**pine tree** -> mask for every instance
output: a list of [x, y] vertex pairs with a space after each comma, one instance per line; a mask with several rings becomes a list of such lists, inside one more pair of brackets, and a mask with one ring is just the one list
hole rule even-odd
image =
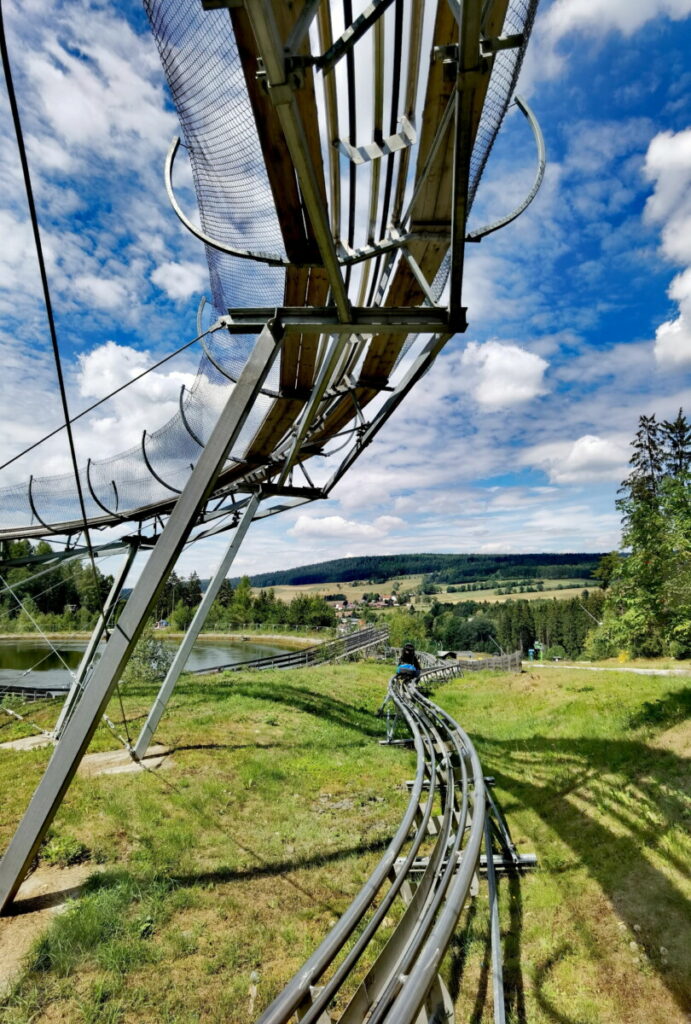
[[633, 467], [629, 476], [622, 484], [621, 490], [628, 493], [628, 497], [657, 494], [660, 481], [664, 471], [665, 458], [662, 440], [662, 426], [658, 423], [654, 413], [650, 416], [641, 415], [639, 419], [639, 428], [631, 444], [634, 450], [629, 463]]
[[202, 596], [202, 590], [200, 580], [195, 570], [190, 575], [183, 600], [187, 607], [194, 608], [201, 602]]
[[673, 477], [679, 477], [691, 471], [691, 427], [680, 408], [675, 421], [663, 421], [660, 429], [663, 447], [663, 456], [665, 473]]
[[631, 460], [633, 471], [621, 487], [625, 495], [616, 502], [623, 515], [622, 546], [631, 550], [614, 569], [606, 598], [603, 626], [591, 636], [590, 649], [602, 653], [609, 644], [609, 654], [623, 647], [632, 654], [652, 656], [667, 653], [679, 658], [691, 652], [691, 431], [681, 409], [675, 421], [658, 424], [654, 417], [641, 417]]
[[226, 608], [231, 604], [233, 596], [233, 586], [227, 578], [222, 582], [215, 600], [221, 608]]

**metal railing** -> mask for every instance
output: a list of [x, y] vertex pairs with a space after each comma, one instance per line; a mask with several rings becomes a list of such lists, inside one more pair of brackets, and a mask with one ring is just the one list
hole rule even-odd
[[[388, 698], [398, 721], [406, 724], [417, 755], [416, 777], [409, 782], [410, 799], [402, 821], [385, 854], [352, 903], [315, 952], [260, 1017], [257, 1024], [286, 1024], [296, 1013], [302, 1024], [319, 1024], [333, 1019], [328, 1011], [346, 981], [357, 980], [357, 965], [397, 900], [403, 900], [402, 915], [369, 970], [362, 975], [338, 1021], [342, 1024], [381, 1024], [385, 1021], [398, 1024], [453, 1020], [453, 1004], [438, 971], [464, 907], [476, 884], [481, 866], [487, 874], [490, 903], [495, 1022], [504, 1021], [504, 1011], [496, 881], [495, 871], [516, 871], [535, 864], [535, 857], [521, 857], [513, 844], [505, 820], [488, 791], [479, 758], [466, 732], [444, 711], [430, 700], [413, 684], [394, 676], [389, 685]], [[390, 736], [386, 742], [409, 742]]]
[[189, 674], [204, 675], [228, 671], [260, 670], [276, 668], [285, 669], [303, 667], [343, 659], [367, 649], [385, 644], [388, 640], [388, 628], [379, 628], [371, 627], [351, 634], [303, 649], [246, 661], [195, 670]]
[[509, 654], [497, 655], [493, 655], [487, 658], [483, 658], [468, 660], [459, 659], [457, 663], [462, 666], [465, 671], [500, 670], [507, 671], [520, 671], [522, 663], [522, 651], [518, 650]]
[[40, 700], [58, 698], [64, 698], [68, 691], [68, 687], [52, 686], [48, 688], [31, 687], [9, 684], [3, 684], [0, 688], [0, 701], [6, 696], [16, 696], [21, 698], [22, 702], [32, 702]]

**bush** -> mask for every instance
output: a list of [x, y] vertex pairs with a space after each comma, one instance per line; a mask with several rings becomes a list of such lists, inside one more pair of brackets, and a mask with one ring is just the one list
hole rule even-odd
[[558, 644], [546, 648], [543, 652], [543, 660], [552, 660], [557, 658], [562, 659], [567, 657], [567, 653], [562, 645]]
[[125, 685], [129, 683], [146, 684], [159, 682], [164, 679], [173, 659], [172, 653], [164, 644], [159, 636], [149, 627], [142, 634], [139, 640], [122, 677], [122, 681]]

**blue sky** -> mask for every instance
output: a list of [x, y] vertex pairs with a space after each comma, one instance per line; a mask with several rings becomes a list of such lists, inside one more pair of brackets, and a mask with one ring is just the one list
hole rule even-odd
[[[641, 412], [673, 417], [680, 406], [691, 408], [691, 0], [544, 0], [519, 88], [539, 117], [548, 149], [548, 168], [541, 193], [521, 220], [469, 250], [465, 289], [470, 330], [450, 342], [439, 361], [326, 503], [315, 504], [252, 527], [234, 571], [260, 571], [351, 554], [410, 551], [538, 551], [609, 550], [620, 540], [615, 488], [626, 473], [628, 446]], [[163, 158], [177, 125], [145, 16], [136, 4], [34, 2], [7, 9], [8, 34], [37, 196], [72, 410], [76, 411], [195, 334], [195, 311], [209, 284], [202, 246], [184, 232], [168, 206], [162, 182]], [[0, 448], [11, 455], [62, 421], [14, 141], [4, 97], [0, 101], [0, 360]], [[76, 434], [81, 461], [127, 448], [174, 413], [181, 383], [192, 382], [197, 358], [191, 351], [84, 422]], [[526, 122], [516, 111], [506, 121], [478, 195], [471, 228], [494, 219], [521, 199], [534, 175], [534, 152]], [[0, 486], [69, 469], [63, 440], [0, 473]], [[209, 575], [223, 545], [218, 540], [190, 548], [183, 556], [180, 569]]]

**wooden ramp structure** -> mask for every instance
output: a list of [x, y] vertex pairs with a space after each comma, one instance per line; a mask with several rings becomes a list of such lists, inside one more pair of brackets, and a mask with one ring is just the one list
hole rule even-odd
[[[139, 446], [103, 460], [95, 450], [79, 471], [84, 511], [72, 476], [38, 477], [0, 489], [0, 539], [68, 535], [77, 543], [84, 530], [131, 523], [155, 533], [178, 501], [268, 320], [281, 336], [280, 349], [251, 405], [195, 522], [201, 532], [231, 528], [253, 492], [263, 496], [255, 518], [327, 496], [452, 335], [466, 328], [461, 286], [465, 245], [509, 220], [517, 211], [484, 229], [468, 230], [468, 217], [489, 153], [511, 100], [538, 0], [439, 0], [376, 0], [368, 4], [247, 0], [146, 0], [145, 4], [181, 124], [181, 137], [173, 140], [165, 167], [167, 191], [178, 218], [205, 246], [211, 297], [200, 305], [197, 328], [203, 351], [195, 384], [181, 389], [178, 414], [169, 422], [144, 432]], [[190, 163], [199, 214], [193, 220], [174, 190], [174, 170], [184, 151]], [[532, 200], [542, 175], [545, 154], [539, 152], [537, 184], [525, 202]], [[534, 127], [532, 114], [517, 100]]]
[[[89, 648], [93, 652], [121, 593], [135, 550], [149, 556], [97, 663], [84, 661], [67, 698], [52, 759], [0, 864], [0, 909], [8, 907], [28, 870], [183, 546], [193, 540], [228, 531], [229, 542], [132, 756], [143, 756], [194, 640], [252, 521], [327, 496], [432, 364], [447, 340], [467, 327], [462, 290], [465, 247], [520, 214], [537, 192], [545, 164], [540, 134], [528, 107], [516, 99], [539, 144], [535, 185], [520, 207], [487, 226], [470, 230], [469, 215], [486, 163], [513, 94], [538, 0], [144, 0], [179, 119], [182, 135], [172, 141], [166, 164], [166, 186], [174, 212], [205, 248], [211, 295], [200, 304], [197, 327], [203, 351], [195, 384], [181, 390], [178, 415], [142, 437], [140, 446], [105, 460], [95, 452], [71, 477], [35, 478], [0, 490], [0, 539], [67, 536], [66, 558], [94, 551], [89, 532], [119, 525], [126, 557]], [[477, 779], [477, 807], [484, 807], [482, 776], [471, 746], [453, 731], [456, 769]], [[187, 154], [199, 213], [190, 214], [191, 190], [175, 191], [175, 166]], [[428, 751], [433, 779], [440, 751], [453, 784], [452, 761], [432, 739]], [[431, 736], [442, 727], [443, 714], [426, 707], [423, 726]], [[448, 804], [448, 823], [457, 822], [456, 796]], [[472, 850], [478, 854], [481, 818], [479, 809]], [[413, 721], [404, 699], [397, 695], [402, 715]]]

